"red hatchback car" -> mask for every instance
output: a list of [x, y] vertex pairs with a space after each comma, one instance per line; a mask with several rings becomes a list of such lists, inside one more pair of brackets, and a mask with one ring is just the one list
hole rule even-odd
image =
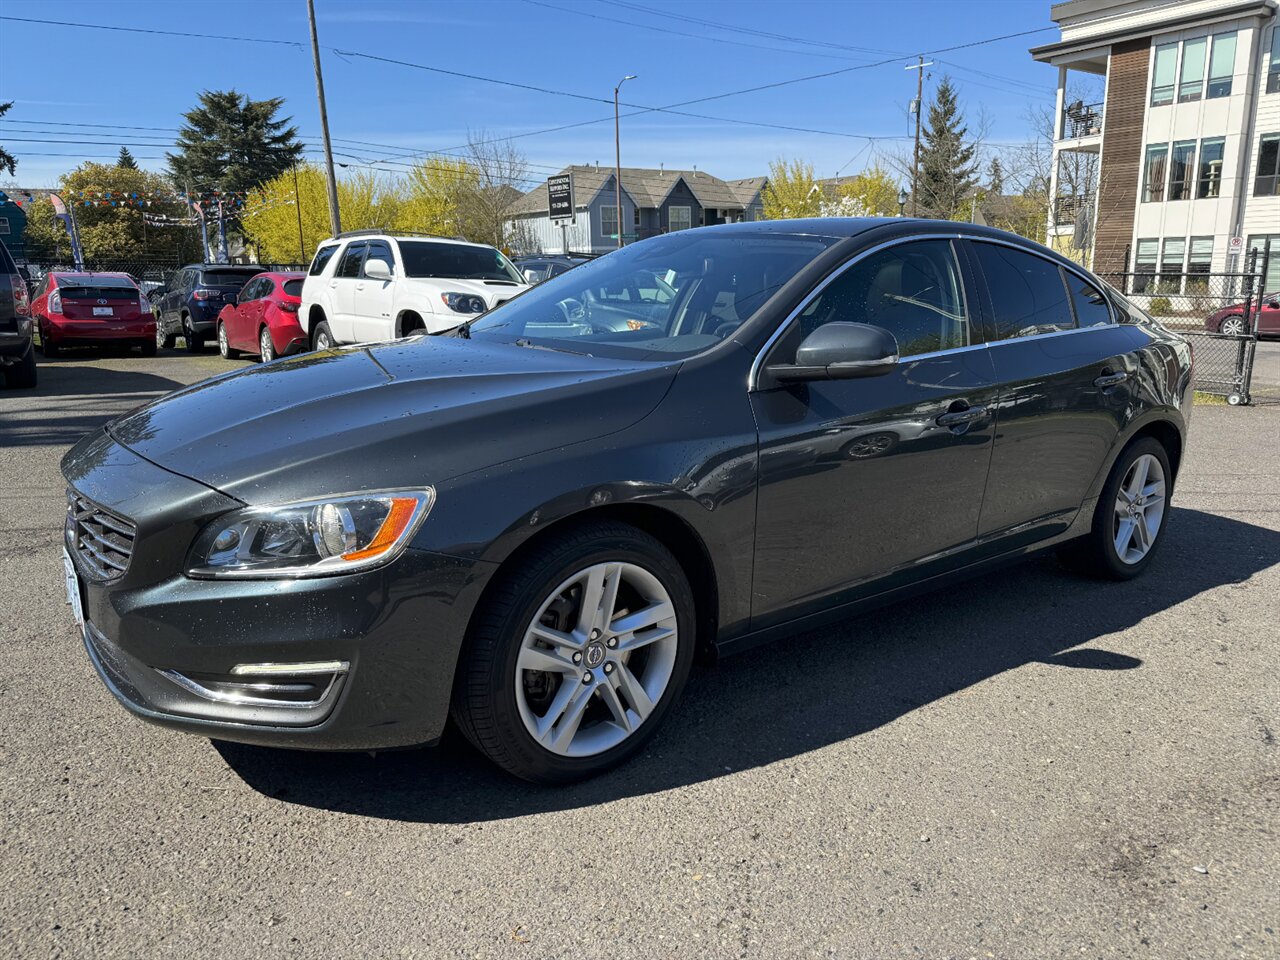
[[[1280, 338], [1280, 290], [1264, 294], [1257, 313], [1257, 334], [1259, 338]], [[1206, 330], [1234, 336], [1239, 336], [1245, 333], [1245, 324], [1244, 320], [1245, 304], [1239, 303], [1221, 309], [1207, 318], [1205, 324]]]
[[36, 289], [30, 310], [40, 333], [42, 354], [54, 358], [64, 347], [118, 345], [140, 347], [145, 357], [156, 354], [155, 321], [150, 305], [132, 277], [125, 273], [50, 272]]
[[241, 353], [258, 354], [263, 362], [309, 349], [307, 336], [299, 324], [298, 315], [304, 273], [267, 272], [259, 274], [248, 281], [241, 290], [235, 304], [225, 305], [218, 316], [217, 333], [220, 352], [223, 359], [233, 359]]

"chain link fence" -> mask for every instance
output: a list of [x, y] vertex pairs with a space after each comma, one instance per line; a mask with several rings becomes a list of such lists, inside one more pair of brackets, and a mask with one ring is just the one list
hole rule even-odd
[[1280, 338], [1280, 326], [1272, 330], [1272, 322], [1280, 324], [1280, 311], [1271, 308], [1278, 292], [1263, 290], [1262, 278], [1266, 276], [1269, 246], [1266, 250], [1252, 250], [1246, 258], [1244, 272], [1230, 273], [1151, 269], [1122, 274], [1105, 274], [1101, 277], [1168, 328], [1185, 336], [1191, 343], [1194, 359], [1194, 384], [1196, 391], [1225, 397], [1232, 405], [1256, 402], [1280, 403], [1280, 344], [1260, 342], [1260, 336]]
[[[138, 283], [144, 294], [149, 293], [164, 286], [173, 272], [193, 262], [167, 257], [129, 258], [104, 258], [85, 259], [83, 269], [90, 272], [120, 272], [128, 274]], [[31, 294], [49, 272], [73, 272], [77, 270], [70, 258], [43, 257], [27, 259], [20, 267], [25, 277]], [[293, 263], [252, 264], [265, 271], [305, 272], [308, 265]]]

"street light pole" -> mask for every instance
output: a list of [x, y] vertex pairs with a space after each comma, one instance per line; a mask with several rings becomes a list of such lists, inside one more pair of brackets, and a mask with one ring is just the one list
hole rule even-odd
[[908, 65], [904, 69], [917, 71], [917, 92], [915, 102], [915, 113], [914, 154], [912, 171], [911, 198], [914, 216], [919, 216], [918, 185], [918, 176], [920, 157], [920, 145], [922, 116], [923, 74], [925, 67], [932, 66], [934, 62], [925, 63], [922, 55], [918, 55], [918, 62], [914, 65]]
[[307, 0], [309, 23], [320, 118], [326, 167], [327, 183], [331, 225], [332, 232], [335, 237], [341, 233], [341, 226], [333, 158], [331, 148], [325, 96], [322, 75], [314, 6], [314, 0]]
[[622, 209], [621, 194], [620, 138], [619, 121], [619, 94], [621, 86], [628, 80], [638, 78], [634, 75], [626, 75], [614, 89], [615, 111], [615, 177], [616, 199], [617, 236], [617, 245], [620, 249], [623, 245]]
[[300, 264], [305, 264], [307, 259], [303, 237], [303, 232], [301, 206], [301, 199], [297, 174], [297, 165], [295, 161], [292, 170], [295, 191], [295, 204], [297, 217], [298, 235], [300, 251]]

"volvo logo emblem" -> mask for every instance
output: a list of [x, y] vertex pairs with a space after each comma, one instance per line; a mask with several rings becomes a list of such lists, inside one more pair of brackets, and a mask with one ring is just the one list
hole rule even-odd
[[606, 653], [604, 646], [598, 642], [593, 642], [586, 647], [584, 658], [587, 666], [591, 668], [599, 667], [605, 659]]

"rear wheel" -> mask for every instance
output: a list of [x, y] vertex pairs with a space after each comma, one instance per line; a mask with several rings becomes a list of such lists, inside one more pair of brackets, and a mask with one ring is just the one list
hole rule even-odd
[[487, 599], [471, 629], [455, 681], [453, 716], [467, 738], [496, 764], [516, 776], [536, 782], [563, 783], [591, 776], [612, 768], [642, 748], [663, 721], [687, 680], [693, 657], [695, 623], [692, 593], [682, 569], [664, 545], [641, 531], [619, 523], [601, 523], [549, 540], [521, 560]]
[[187, 351], [193, 353], [199, 353], [203, 352], [205, 344], [203, 336], [195, 332], [193, 328], [189, 317], [184, 316], [182, 320], [182, 325], [184, 338]]
[[272, 362], [276, 357], [274, 345], [270, 331], [265, 325], [261, 330], [259, 336], [260, 358], [263, 363]]
[[1165, 447], [1152, 437], [1142, 437], [1126, 447], [1117, 460], [1100, 496], [1095, 512], [1092, 530], [1087, 536], [1068, 545], [1062, 555], [1071, 566], [1086, 574], [1117, 580], [1131, 579], [1146, 570], [1159, 546], [1167, 517], [1173, 477]]
[[313, 337], [313, 349], [318, 350], [326, 350], [332, 348], [336, 342], [327, 322], [321, 322], [316, 326]]
[[4, 367], [4, 378], [6, 386], [10, 388], [34, 388], [37, 384], [37, 368], [34, 345], [30, 345], [22, 358], [18, 363]]
[[219, 321], [217, 327], [217, 336], [219, 352], [223, 359], [236, 359], [239, 355], [239, 351], [235, 350], [230, 347], [227, 333], [224, 322]]
[[52, 340], [47, 327], [41, 327], [41, 352], [47, 358], [53, 358], [57, 357], [60, 351], [58, 345]]

